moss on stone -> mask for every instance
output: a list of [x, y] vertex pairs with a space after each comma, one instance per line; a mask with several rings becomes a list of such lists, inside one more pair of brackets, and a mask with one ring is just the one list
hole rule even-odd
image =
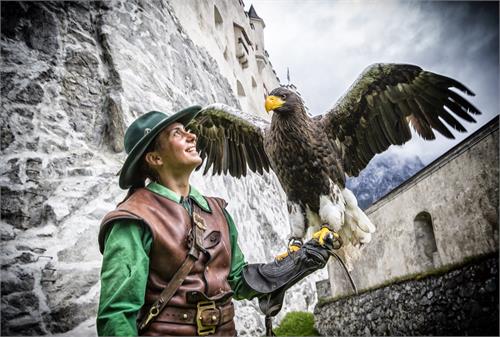
[[288, 312], [281, 321], [279, 326], [273, 330], [276, 336], [319, 336], [319, 332], [314, 328], [314, 317], [312, 313], [306, 312]]
[[433, 276], [441, 275], [477, 262], [493, 257], [498, 257], [499, 251], [496, 252], [483, 254], [464, 258], [464, 260], [458, 263], [450, 264], [426, 271], [423, 272], [410, 274], [391, 278], [380, 284], [358, 291], [358, 294], [341, 295], [334, 297], [323, 298], [318, 300], [317, 307], [318, 308], [341, 299], [346, 299], [364, 294], [364, 293], [373, 291], [391, 285], [413, 280], [421, 280]]

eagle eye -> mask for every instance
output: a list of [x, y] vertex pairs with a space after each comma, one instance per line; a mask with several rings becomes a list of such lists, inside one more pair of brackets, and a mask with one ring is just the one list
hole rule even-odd
[[287, 96], [286, 94], [282, 94], [281, 97], [283, 100], [286, 100]]

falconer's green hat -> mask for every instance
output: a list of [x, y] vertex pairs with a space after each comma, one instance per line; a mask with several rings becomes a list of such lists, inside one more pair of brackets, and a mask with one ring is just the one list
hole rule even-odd
[[133, 186], [139, 186], [144, 182], [143, 177], [138, 174], [138, 170], [141, 164], [141, 160], [147, 148], [159, 133], [166, 127], [173, 123], [178, 122], [186, 126], [201, 110], [201, 106], [192, 106], [170, 115], [159, 111], [151, 111], [137, 118], [128, 128], [125, 133], [124, 140], [124, 145], [125, 151], [128, 155], [120, 171], [119, 182], [119, 186], [123, 189], [127, 189]]

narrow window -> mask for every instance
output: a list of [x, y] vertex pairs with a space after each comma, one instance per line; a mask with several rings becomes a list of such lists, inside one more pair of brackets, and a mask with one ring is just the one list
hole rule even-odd
[[221, 28], [223, 21], [222, 17], [217, 7], [214, 4], [214, 17], [215, 25], [217, 28]]
[[255, 79], [252, 75], [252, 87], [255, 88], [257, 87], [257, 84]]
[[238, 96], [246, 96], [245, 93], [244, 89], [240, 81], [238, 79], [237, 81], [237, 92]]
[[433, 266], [437, 266], [439, 263], [439, 255], [435, 238], [431, 215], [427, 212], [423, 211], [418, 214], [417, 215], [414, 220], [414, 226], [416, 245], [419, 258], [424, 265]]

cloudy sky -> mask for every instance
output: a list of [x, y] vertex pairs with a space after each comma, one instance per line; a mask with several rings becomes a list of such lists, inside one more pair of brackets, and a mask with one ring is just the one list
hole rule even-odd
[[[477, 95], [469, 100], [482, 111], [483, 115], [477, 117], [478, 124], [463, 122], [467, 130], [474, 131], [499, 113], [498, 95], [499, 89], [499, 11], [498, 2], [456, 2], [378, 1], [349, 1], [319, 0], [308, 1], [288, 0], [246, 0], [246, 7], [253, 3], [258, 15], [265, 21], [265, 47], [269, 53], [271, 61], [282, 83], [287, 84], [287, 66], [290, 70], [291, 82], [296, 84], [312, 114], [321, 114], [329, 109], [369, 64], [380, 62], [416, 64], [427, 70], [455, 78], [470, 88]], [[448, 140], [438, 134], [436, 141], [424, 142], [416, 137], [402, 147], [391, 147], [391, 151], [401, 154], [416, 154], [427, 164], [469, 135], [453, 131], [456, 140]]]

